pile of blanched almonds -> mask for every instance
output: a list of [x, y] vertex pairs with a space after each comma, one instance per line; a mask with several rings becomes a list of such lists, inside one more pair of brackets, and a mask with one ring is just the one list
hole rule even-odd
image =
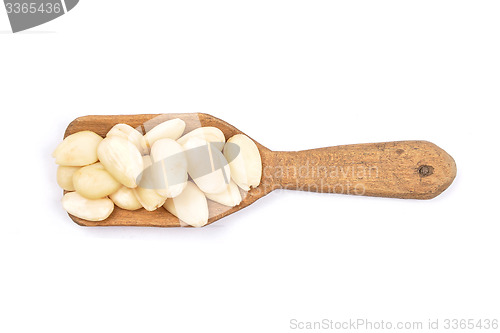
[[246, 191], [259, 185], [262, 172], [262, 164], [259, 151], [254, 141], [242, 134], [235, 135], [226, 141], [223, 132], [215, 127], [200, 127], [183, 135], [186, 125], [182, 119], [172, 119], [159, 124], [143, 135], [137, 130], [127, 124], [117, 124], [109, 131], [104, 139], [93, 131], [81, 131], [68, 136], [58, 146], [53, 154], [58, 165], [57, 181], [61, 188], [68, 191], [62, 198], [62, 205], [67, 212], [80, 218], [91, 221], [102, 221], [109, 217], [115, 206], [128, 210], [136, 210], [142, 208], [151, 211], [163, 207], [185, 224], [197, 227], [207, 224], [209, 216], [207, 199], [229, 207], [237, 206], [242, 200], [239, 188]]

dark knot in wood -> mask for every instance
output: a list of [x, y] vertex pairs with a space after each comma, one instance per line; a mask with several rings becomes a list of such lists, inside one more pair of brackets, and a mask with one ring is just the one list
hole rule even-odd
[[418, 169], [419, 176], [420, 175], [422, 177], [426, 177], [432, 175], [434, 171], [434, 168], [432, 166], [424, 165]]

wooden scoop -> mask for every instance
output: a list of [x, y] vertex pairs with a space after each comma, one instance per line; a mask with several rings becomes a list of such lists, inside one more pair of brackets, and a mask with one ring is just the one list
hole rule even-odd
[[[426, 141], [399, 141], [394, 142], [359, 144], [329, 147], [294, 152], [272, 151], [257, 142], [262, 159], [263, 173], [260, 185], [247, 192], [242, 192], [243, 201], [237, 206], [230, 208], [209, 200], [209, 224], [245, 207], [276, 189], [287, 189], [409, 199], [431, 199], [443, 192], [453, 181], [456, 175], [456, 165], [452, 157], [436, 145]], [[124, 123], [136, 128], [141, 128], [143, 133], [160, 123], [170, 119], [179, 118], [186, 122], [185, 133], [201, 126], [213, 126], [221, 129], [227, 139], [241, 132], [233, 126], [211, 115], [199, 113], [189, 114], [156, 114], [89, 116], [80, 117], [71, 122], [66, 130], [65, 137], [78, 131], [91, 130], [104, 137], [115, 124]], [[141, 209], [134, 211], [128, 211], [115, 207], [114, 211], [106, 220], [98, 222], [88, 221], [69, 215], [77, 224], [87, 226], [137, 226], [180, 227], [180, 221], [161, 207], [152, 212]]]

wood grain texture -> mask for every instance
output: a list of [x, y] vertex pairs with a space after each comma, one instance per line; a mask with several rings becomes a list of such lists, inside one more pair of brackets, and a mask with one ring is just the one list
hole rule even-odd
[[[230, 208], [209, 200], [209, 224], [251, 204], [277, 188], [322, 192], [399, 198], [430, 199], [440, 194], [452, 183], [456, 173], [456, 166], [453, 158], [440, 148], [428, 141], [406, 141], [349, 145], [322, 148], [293, 152], [272, 151], [254, 140], [261, 154], [263, 166], [263, 175], [259, 186], [247, 192], [241, 191], [243, 199], [240, 205]], [[178, 117], [186, 122], [185, 133], [201, 126], [213, 126], [221, 129], [227, 139], [236, 134], [243, 133], [231, 125], [215, 117], [200, 113], [183, 114], [100, 115], [79, 117], [68, 125], [64, 137], [82, 130], [91, 130], [104, 137], [114, 124], [125, 123], [139, 129], [144, 133], [161, 122]], [[180, 227], [179, 220], [162, 208], [150, 213], [143, 209], [135, 211], [128, 211], [115, 207], [114, 211], [106, 220], [98, 222], [86, 221], [71, 215], [72, 220], [81, 225], [88, 226], [139, 226]]]

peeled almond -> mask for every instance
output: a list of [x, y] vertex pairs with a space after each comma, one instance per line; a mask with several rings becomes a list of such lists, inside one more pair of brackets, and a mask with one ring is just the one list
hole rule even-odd
[[144, 136], [144, 138], [149, 147], [152, 147], [155, 141], [166, 138], [176, 140], [181, 136], [184, 131], [186, 125], [184, 121], [180, 119], [176, 118], [176, 119], [169, 120], [161, 123], [150, 129]]
[[[143, 173], [141, 180], [138, 187], [134, 188], [134, 193], [137, 199], [145, 209], [149, 211], [153, 211], [164, 204], [165, 200], [165, 197], [163, 197], [155, 190], [156, 186], [155, 184], [151, 182], [148, 178], [152, 176], [157, 176], [154, 174], [147, 174]], [[149, 155], [145, 155], [147, 156], [143, 156], [143, 161], [144, 169], [147, 170], [147, 169], [151, 170], [152, 161]], [[143, 187], [145, 183], [149, 187]]]
[[195, 227], [201, 227], [207, 224], [209, 215], [207, 200], [203, 192], [192, 182], [188, 182], [183, 192], [178, 197], [167, 199], [163, 207], [169, 212], [180, 219], [182, 222]]
[[105, 197], [117, 191], [122, 185], [109, 174], [101, 163], [96, 163], [91, 165], [83, 167], [76, 171], [73, 175], [73, 182], [76, 192], [89, 199], [97, 199]]
[[117, 124], [112, 127], [110, 131], [106, 135], [107, 137], [114, 136], [118, 136], [126, 139], [133, 143], [137, 148], [142, 155], [146, 154], [148, 151], [147, 147], [146, 142], [143, 136], [139, 131], [132, 127], [126, 124]]
[[135, 195], [137, 199], [144, 208], [148, 211], [153, 211], [155, 210], [164, 204], [166, 199], [158, 194], [155, 190], [150, 189], [146, 189], [139, 187], [133, 189]]
[[139, 176], [143, 169], [143, 160], [139, 151], [135, 145], [126, 139], [118, 136], [112, 136], [104, 139], [98, 146], [97, 153], [100, 161], [111, 175], [120, 183], [130, 188], [135, 188], [137, 185], [136, 179]]
[[59, 186], [63, 189], [67, 191], [74, 191], [75, 189], [73, 183], [73, 175], [76, 171], [80, 169], [80, 167], [64, 166], [59, 166], [57, 170], [57, 182]]
[[236, 206], [241, 203], [242, 199], [238, 186], [232, 180], [223, 192], [214, 194], [206, 193], [206, 197], [211, 200], [226, 206], [232, 207]]
[[187, 161], [186, 156], [181, 145], [171, 139], [160, 139], [155, 142], [151, 149], [151, 157], [155, 164], [153, 168], [151, 168], [151, 172], [155, 173], [154, 177], [157, 181], [154, 187], [160, 195], [166, 198], [174, 197], [180, 194], [186, 186], [188, 177], [187, 170]]
[[184, 135], [177, 140], [178, 143], [182, 145], [186, 144], [189, 139], [193, 137], [197, 137], [203, 139], [208, 142], [213, 144], [218, 149], [222, 151], [225, 141], [225, 137], [222, 131], [215, 127], [200, 127]]
[[227, 185], [229, 184], [231, 175], [229, 166], [225, 158], [222, 153], [211, 145], [205, 140], [198, 137], [191, 137], [183, 147], [188, 161], [188, 173], [199, 188], [206, 193], [219, 193], [225, 190]]
[[237, 185], [244, 190], [247, 191], [252, 187], [257, 187], [260, 183], [262, 172], [262, 163], [259, 151], [254, 141], [242, 134], [237, 134], [229, 139], [226, 144], [223, 151], [224, 155], [229, 162], [232, 178]]
[[98, 159], [97, 152], [97, 148], [101, 141], [103, 140], [101, 136], [91, 131], [81, 131], [68, 136], [61, 142], [52, 154], [56, 160], [56, 164], [66, 166], [83, 166], [95, 163]]
[[114, 208], [113, 202], [108, 198], [96, 199], [94, 200], [85, 198], [76, 192], [68, 192], [63, 196], [62, 201], [63, 208], [70, 214], [85, 220], [92, 221], [101, 221], [106, 219], [112, 212]]
[[139, 209], [143, 207], [141, 203], [137, 199], [133, 189], [123, 186], [108, 197], [114, 202], [114, 204], [123, 209], [128, 210], [135, 210]]

